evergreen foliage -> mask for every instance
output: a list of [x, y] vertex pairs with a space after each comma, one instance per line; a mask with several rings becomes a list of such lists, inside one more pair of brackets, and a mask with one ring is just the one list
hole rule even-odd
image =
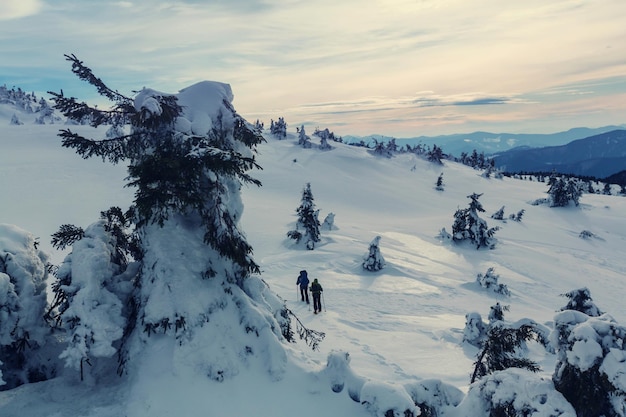
[[478, 248], [485, 247], [492, 249], [495, 247], [497, 241], [494, 236], [499, 227], [488, 228], [487, 222], [480, 217], [478, 213], [486, 211], [478, 200], [482, 194], [474, 193], [468, 196], [471, 200], [467, 209], [457, 209], [454, 215], [455, 220], [452, 226], [452, 239], [457, 242], [468, 240]]
[[496, 321], [490, 325], [485, 342], [478, 354], [474, 366], [470, 382], [473, 383], [479, 379], [491, 373], [513, 367], [526, 369], [535, 372], [540, 370], [539, 366], [533, 361], [527, 358], [520, 356], [520, 352], [525, 342], [539, 337], [533, 324], [525, 323], [518, 326], [512, 326], [508, 325], [502, 321]]
[[440, 165], [444, 165], [442, 160], [446, 157], [441, 148], [434, 144], [433, 143], [432, 149], [429, 150], [426, 155], [428, 160], [428, 161], [433, 162]]
[[566, 306], [562, 307], [559, 311], [571, 310], [575, 310], [592, 317], [597, 317], [603, 314], [593, 301], [589, 289], [585, 287], [576, 289], [560, 295], [569, 299]]
[[270, 133], [279, 139], [283, 139], [286, 138], [287, 132], [287, 124], [284, 119], [283, 117], [279, 117], [277, 121], [271, 120], [270, 129]]
[[623, 377], [626, 372], [626, 328], [607, 315], [592, 317], [575, 310], [565, 310], [555, 315], [555, 325], [551, 337], [557, 349], [557, 362], [553, 378], [554, 386], [575, 408], [578, 417], [593, 417], [597, 416], [616, 417], [624, 416], [626, 412], [626, 384]]
[[521, 222], [522, 219], [525, 212], [525, 209], [520, 209], [516, 214], [512, 213], [509, 215], [509, 219], [514, 221]]
[[145, 90], [146, 96], [138, 109], [134, 100], [110, 89], [73, 55], [66, 55], [66, 59], [72, 63], [72, 72], [95, 87], [100, 94], [116, 104], [109, 110], [101, 110], [58, 93], [50, 92], [55, 103], [54, 107], [70, 119], [81, 120], [88, 115], [94, 127], [104, 124], [120, 125], [130, 121], [132, 133], [104, 140], [89, 139], [68, 129], [61, 130], [62, 146], [74, 149], [82, 158], [99, 157], [114, 163], [128, 161], [129, 185], [137, 188], [133, 207], [130, 211], [138, 228], [153, 223], [161, 225], [173, 213], [189, 214], [198, 213], [205, 229], [204, 242], [224, 256], [229, 258], [242, 268], [242, 274], [259, 271], [258, 266], [250, 257], [252, 250], [237, 227], [235, 220], [226, 210], [222, 203], [229, 191], [224, 182], [219, 178], [235, 178], [244, 183], [261, 184], [245, 172], [253, 168], [260, 168], [253, 157], [245, 156], [229, 142], [228, 136], [232, 135], [237, 142], [251, 149], [263, 140], [232, 108], [233, 127], [226, 127], [222, 114], [206, 135], [184, 134], [174, 129], [174, 122], [181, 113], [176, 97]]
[[438, 177], [438, 178], [435, 185], [435, 189], [439, 191], [443, 191], [444, 190], [443, 173], [441, 173]]
[[492, 218], [496, 220], [503, 220], [504, 218], [504, 210], [505, 206], [502, 206], [498, 211], [491, 215], [491, 219]]
[[572, 178], [566, 179], [552, 175], [548, 183], [549, 189], [548, 191], [550, 204], [551, 207], [563, 207], [568, 206], [571, 201], [577, 206], [579, 205], [579, 201], [582, 194], [581, 183], [577, 180]]
[[304, 125], [302, 125], [298, 132], [299, 137], [298, 142], [298, 144], [304, 148], [311, 148], [311, 146], [310, 137], [306, 135]]
[[510, 291], [506, 285], [499, 283], [499, 274], [495, 274], [495, 270], [493, 267], [489, 267], [485, 273], [486, 274], [478, 273], [476, 279], [476, 280], [479, 285], [484, 288], [492, 291], [495, 293], [506, 296], [510, 296], [511, 295]]
[[[301, 204], [296, 210], [298, 217], [296, 224], [296, 229], [288, 232], [287, 236], [298, 243], [304, 239], [306, 246], [307, 249], [312, 250], [315, 248], [315, 243], [320, 242], [320, 223], [318, 218], [319, 214], [319, 210], [316, 209], [310, 183], [307, 183], [302, 192]], [[300, 232], [299, 229], [303, 229], [304, 233]]]

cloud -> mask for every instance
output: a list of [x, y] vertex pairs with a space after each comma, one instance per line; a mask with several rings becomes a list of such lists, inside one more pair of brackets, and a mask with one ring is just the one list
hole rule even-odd
[[8, 20], [17, 19], [36, 14], [41, 11], [42, 5], [41, 0], [3, 0], [0, 3], [0, 20]]

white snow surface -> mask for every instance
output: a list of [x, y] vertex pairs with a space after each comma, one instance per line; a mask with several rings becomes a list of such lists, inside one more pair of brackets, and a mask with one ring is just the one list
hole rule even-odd
[[[444, 399], [459, 406], [443, 408], [446, 416], [485, 416], [484, 404], [475, 391], [489, 392], [493, 402], [510, 400], [517, 387], [526, 388], [515, 400], [538, 408], [534, 416], [551, 415], [553, 408], [573, 417], [574, 413], [558, 392], [550, 391], [556, 356], [531, 343], [528, 354], [543, 367], [539, 375], [523, 371], [497, 373], [470, 387], [469, 378], [478, 348], [462, 342], [466, 313], [477, 312], [486, 317], [495, 302], [511, 306], [504, 318], [513, 322], [527, 317], [550, 328], [556, 313], [568, 300], [559, 295], [580, 287], [588, 287], [595, 303], [622, 325], [626, 320], [622, 297], [626, 290], [624, 246], [626, 239], [626, 197], [584, 194], [579, 207], [552, 208], [529, 204], [545, 195], [547, 184], [520, 180], [484, 178], [479, 171], [447, 161], [441, 167], [407, 153], [388, 158], [373, 155], [366, 149], [334, 143], [332, 151], [298, 147], [295, 130], [281, 141], [266, 133], [267, 143], [259, 145], [257, 159], [263, 170], [252, 173], [264, 186], [242, 188], [243, 213], [240, 221], [263, 274], [250, 280], [246, 292], [256, 296], [246, 308], [274, 308], [280, 297], [308, 328], [324, 332], [327, 336], [315, 352], [302, 341], [290, 344], [259, 340], [268, 350], [260, 354], [265, 366], [239, 366], [221, 383], [210, 378], [206, 363], [234, 360], [229, 348], [252, 341], [239, 339], [228, 330], [240, 325], [232, 310], [216, 316], [195, 341], [175, 350], [176, 339], [156, 334], [132, 366], [142, 371], [131, 378], [96, 374], [81, 383], [76, 370], [63, 367], [55, 379], [0, 392], [0, 416], [158, 417], [163, 416], [381, 416], [391, 406], [399, 417], [420, 398]], [[11, 126], [9, 118], [0, 118], [0, 193], [3, 197], [0, 222], [14, 225], [41, 239], [40, 249], [49, 254], [51, 263], [60, 264], [67, 253], [52, 250], [49, 237], [64, 222], [86, 227], [97, 220], [100, 212], [116, 204], [125, 209], [132, 200], [133, 189], [124, 188], [125, 166], [83, 159], [60, 146], [56, 126]], [[486, 250], [440, 240], [438, 233], [444, 227], [450, 230], [455, 209], [467, 207], [472, 192], [480, 193], [489, 227], [499, 226], [496, 249]], [[321, 240], [313, 251], [294, 246], [285, 234], [293, 228], [304, 184], [309, 183], [322, 218], [331, 211], [335, 216], [332, 230], [322, 230]], [[187, 126], [187, 133], [206, 133], [213, 123], [209, 116], [226, 100], [232, 101], [232, 90], [224, 83], [204, 83], [199, 87], [217, 99], [201, 108], [198, 95], [181, 91], [178, 96], [187, 110], [176, 126]], [[295, 279], [303, 268], [324, 286], [323, 312], [315, 316], [309, 306], [299, 300]], [[362, 268], [362, 258], [373, 236], [381, 236], [380, 249], [387, 265], [381, 271], [369, 272]], [[508, 297], [480, 288], [475, 277], [492, 266], [512, 294]], [[597, 348], [586, 339], [573, 350], [584, 367], [597, 358]], [[488, 217], [504, 205], [509, 213], [527, 210], [521, 222], [498, 222]], [[184, 236], [168, 229], [171, 241], [163, 241], [164, 251], [184, 244]], [[190, 247], [182, 258], [181, 270], [197, 268], [190, 259], [201, 248]], [[146, 90], [138, 105], [156, 113], [150, 96], [154, 90]], [[624, 362], [624, 352], [617, 350], [604, 360], [605, 366]], [[442, 171], [446, 179], [444, 192], [433, 188]], [[609, 376], [621, 386], [626, 386], [624, 374], [616, 372]], [[188, 309], [194, 310], [210, 300], [189, 300]], [[593, 231], [593, 239], [579, 239], [581, 230]], [[165, 298], [153, 305], [167, 305]], [[95, 132], [104, 137], [104, 128]], [[271, 338], [270, 331], [260, 337]]]

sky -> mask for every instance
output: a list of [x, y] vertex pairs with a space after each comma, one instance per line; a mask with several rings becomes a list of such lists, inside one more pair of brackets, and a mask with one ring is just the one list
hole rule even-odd
[[[307, 328], [326, 333], [317, 351], [312, 351], [302, 340], [277, 346], [266, 337], [243, 336], [242, 319], [235, 311], [212, 315], [203, 327], [211, 336], [198, 330], [193, 340], [157, 334], [136, 359], [137, 378], [118, 378], [116, 356], [97, 359], [99, 366], [85, 367], [86, 380], [81, 383], [77, 370], [60, 366], [57, 379], [0, 392], [1, 417], [114, 417], [299, 416], [385, 417], [385, 404], [400, 404], [415, 387], [437, 381], [451, 394], [461, 391], [462, 404], [440, 417], [484, 417], [488, 415], [476, 398], [483, 389], [469, 383], [478, 348], [463, 342], [466, 314], [476, 311], [485, 322], [491, 306], [498, 302], [511, 307], [504, 317], [510, 323], [529, 318], [552, 329], [557, 311], [568, 302], [561, 294], [587, 286], [596, 305], [623, 326], [626, 321], [624, 302], [626, 266], [626, 198], [619, 195], [583, 194], [579, 206], [556, 208], [531, 203], [546, 196], [547, 183], [526, 180], [485, 178], [480, 171], [448, 160], [441, 166], [411, 153], [396, 154], [392, 159], [374, 155], [367, 149], [333, 142], [333, 150], [320, 151], [318, 137], [312, 136], [312, 148], [299, 147], [295, 129], [289, 129], [287, 139], [278, 140], [265, 132], [266, 141], [258, 146], [258, 162], [263, 169], [249, 172], [264, 185], [241, 187], [244, 210], [239, 224], [262, 270], [261, 277]], [[41, 249], [50, 255], [51, 264], [60, 265], [65, 255], [51, 248], [50, 237], [63, 223], [86, 227], [111, 205], [127, 208], [135, 191], [123, 186], [126, 171], [123, 163], [115, 165], [93, 158], [86, 160], [60, 145], [59, 124], [36, 125], [23, 114], [24, 125], [9, 125], [11, 111], [0, 111], [0, 195], [4, 196], [0, 212], [0, 223], [9, 223], [39, 238]], [[560, 405], [551, 383], [557, 356], [534, 342], [529, 344], [528, 357], [541, 365], [541, 371], [495, 386], [527, 397], [538, 410]], [[476, 250], [473, 245], [455, 244], [437, 236], [443, 227], [450, 233], [456, 209], [468, 207], [470, 192], [478, 193], [485, 212], [480, 214], [490, 228], [497, 226], [495, 250]], [[295, 227], [296, 212], [305, 184], [309, 181], [321, 222], [331, 212], [335, 214], [333, 229], [321, 228], [321, 240], [311, 252], [293, 243], [285, 234]], [[174, 256], [162, 256], [159, 271], [195, 270], [202, 260], [182, 256], [199, 253], [187, 225], [172, 233], [168, 222], [161, 248]], [[207, 378], [207, 364], [226, 355], [217, 340], [233, 341], [227, 352], [239, 353], [244, 339], [256, 354], [246, 367], [227, 354], [224, 367], [241, 371], [221, 384]], [[323, 313], [316, 315], [298, 296], [296, 280], [300, 270], [307, 270], [310, 279], [318, 279], [324, 288]], [[386, 266], [378, 272], [367, 271], [361, 266], [371, 240], [381, 235], [379, 247]], [[491, 267], [511, 293], [510, 297], [481, 287], [475, 279]], [[284, 360], [285, 372], [282, 378], [270, 377], [263, 362], [269, 350], [273, 365]], [[489, 216], [504, 206], [504, 216], [526, 210], [521, 221], [498, 221]], [[580, 343], [572, 358], [593, 357], [594, 343]], [[362, 400], [379, 398], [378, 413], [349, 398], [356, 394]], [[350, 354], [346, 369], [329, 366], [344, 353]], [[75, 255], [75, 265], [100, 264], [87, 256]], [[202, 282], [220, 286], [219, 278], [176, 288], [198, 289]], [[431, 387], [430, 394], [443, 402], [457, 395], [444, 395]], [[576, 415], [543, 411], [532, 417]], [[609, 367], [626, 375], [626, 361]], [[341, 393], [330, 389], [337, 380], [346, 382]], [[443, 173], [444, 191], [434, 189], [439, 174]], [[187, 297], [184, 311], [198, 305], [193, 297]], [[6, 250], [0, 226], [0, 256]], [[212, 290], [210, 300], [229, 292]], [[591, 233], [586, 240], [579, 236], [584, 230]], [[183, 282], [188, 273], [175, 274]]]
[[249, 121], [284, 118], [289, 125], [326, 128], [340, 135], [382, 134], [400, 138], [477, 131], [524, 133], [551, 133], [575, 127], [596, 127], [626, 123], [626, 3], [622, 0], [571, 0], [507, 2], [496, 0], [341, 0], [250, 0], [216, 1], [3, 0], [0, 7], [0, 83], [40, 92], [57, 91], [99, 104], [95, 92], [72, 75], [63, 55], [74, 53], [111, 87], [128, 96], [145, 86], [171, 94], [202, 80], [222, 81], [233, 86], [235, 109]]

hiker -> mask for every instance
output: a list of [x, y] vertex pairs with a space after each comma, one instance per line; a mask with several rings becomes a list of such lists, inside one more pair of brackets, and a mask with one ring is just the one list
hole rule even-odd
[[303, 302], [306, 300], [307, 305], [309, 303], [308, 287], [309, 281], [306, 270], [301, 270], [297, 280], [296, 285], [299, 285], [300, 289], [300, 294]]
[[319, 283], [317, 279], [314, 279], [314, 280], [311, 286], [311, 290], [313, 297], [314, 309], [314, 313], [316, 314], [320, 312], [321, 312], [321, 294], [323, 290], [322, 286]]

